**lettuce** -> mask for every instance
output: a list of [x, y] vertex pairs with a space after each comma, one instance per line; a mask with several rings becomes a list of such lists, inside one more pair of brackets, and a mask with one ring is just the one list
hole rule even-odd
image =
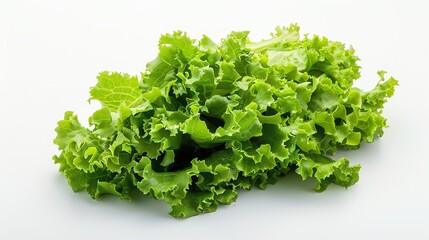
[[304, 179], [313, 178], [317, 180], [316, 191], [324, 191], [331, 182], [344, 187], [350, 187], [358, 181], [360, 165], [350, 166], [349, 160], [343, 158], [336, 160], [329, 158], [339, 149], [357, 149], [362, 142], [372, 142], [377, 137], [382, 136], [387, 120], [381, 116], [384, 103], [393, 95], [397, 81], [393, 78], [385, 78], [385, 72], [379, 72], [380, 79], [372, 91], [363, 91], [352, 86], [360, 75], [354, 50], [339, 42], [331, 41], [324, 37], [306, 35], [301, 38], [298, 25], [277, 28], [270, 39], [250, 43], [247, 32], [233, 32], [217, 44], [205, 36], [198, 41], [189, 38], [185, 33], [179, 31], [161, 36], [159, 43], [159, 53], [155, 60], [147, 64], [146, 71], [137, 76], [114, 72], [101, 72], [98, 77], [98, 83], [90, 89], [91, 100], [99, 101], [102, 107], [89, 118], [90, 128], [83, 127], [73, 112], [66, 112], [56, 129], [57, 135], [54, 141], [61, 153], [52, 157], [74, 191], [85, 190], [93, 199], [105, 194], [112, 194], [124, 199], [131, 199], [134, 192], [141, 192], [153, 198], [165, 201], [171, 208], [170, 214], [175, 217], [189, 217], [202, 213], [215, 211], [219, 205], [231, 203], [236, 200], [238, 189], [264, 188], [286, 174], [295, 172]]

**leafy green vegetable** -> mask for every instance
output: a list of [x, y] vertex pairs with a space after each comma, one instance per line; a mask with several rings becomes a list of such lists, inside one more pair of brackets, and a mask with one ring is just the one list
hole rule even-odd
[[331, 182], [347, 188], [358, 181], [360, 165], [350, 167], [348, 159], [333, 160], [326, 155], [334, 155], [337, 149], [357, 149], [362, 141], [371, 142], [378, 136], [382, 136], [387, 120], [381, 116], [384, 103], [392, 96], [397, 82], [394, 78], [385, 79], [385, 72], [379, 72], [380, 80], [372, 91], [363, 91], [353, 87], [353, 81], [360, 78], [358, 60], [352, 48], [346, 48], [344, 44], [317, 36], [300, 38], [298, 25], [292, 25], [287, 28], [277, 28], [270, 39], [252, 43], [248, 38], [248, 32], [233, 32], [218, 45], [205, 36], [199, 41], [193, 40], [180, 31], [162, 36], [159, 42], [159, 53], [156, 59], [149, 63], [140, 77], [114, 72], [100, 72], [97, 84], [90, 90], [91, 100], [98, 100], [103, 106], [89, 118], [90, 129], [83, 127], [72, 112], [66, 112], [56, 129], [57, 137], [53, 142], [59, 146], [60, 154], [53, 157], [74, 191], [86, 190], [94, 199], [105, 193], [116, 195], [123, 199], [131, 199], [134, 191], [139, 191], [156, 199], [163, 200], [171, 207], [170, 214], [175, 217], [188, 217], [202, 213], [215, 211], [220, 204], [229, 204], [237, 199], [237, 189], [249, 189], [255, 186], [263, 188], [276, 182], [278, 178], [293, 171], [304, 179], [313, 178], [317, 180], [316, 191], [324, 191]]

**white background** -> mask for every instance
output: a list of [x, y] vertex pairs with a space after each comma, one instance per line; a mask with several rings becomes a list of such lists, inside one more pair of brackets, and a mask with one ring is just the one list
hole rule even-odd
[[[428, 79], [429, 63], [429, 22], [427, 1], [268, 1], [90, 1], [26, 1], [13, 0], [0, 2], [0, 239], [245, 239], [270, 237], [280, 239], [429, 239], [429, 131]], [[66, 110], [76, 111], [82, 123], [98, 107], [97, 103], [87, 104], [89, 88], [96, 83], [95, 77], [99, 71], [108, 70], [138, 74], [157, 53], [157, 40], [161, 34], [180, 29], [188, 32], [191, 37], [198, 38], [205, 34], [218, 41], [232, 30], [251, 30], [250, 38], [256, 41], [268, 36], [275, 26], [299, 23], [302, 33], [315, 33], [353, 45], [362, 61], [362, 80], [356, 85], [368, 89], [377, 82], [376, 70], [384, 69], [401, 82], [395, 95], [386, 105], [384, 113], [390, 126], [383, 137], [372, 144], [363, 145], [360, 150], [339, 154], [349, 157], [354, 164], [361, 164], [360, 182], [347, 190], [332, 185], [322, 194], [311, 190], [314, 185], [312, 181], [304, 182], [294, 175], [287, 176], [266, 190], [240, 191], [238, 200], [233, 205], [220, 207], [218, 211], [184, 220], [176, 220], [167, 214], [168, 208], [163, 202], [144, 198], [129, 203], [110, 196], [94, 202], [86, 193], [73, 193], [51, 158], [58, 151], [52, 141], [55, 136], [54, 128]]]

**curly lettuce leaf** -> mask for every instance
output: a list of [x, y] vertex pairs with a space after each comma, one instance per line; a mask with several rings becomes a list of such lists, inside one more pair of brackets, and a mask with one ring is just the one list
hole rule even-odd
[[383, 106], [393, 94], [398, 81], [391, 77], [386, 79], [384, 70], [379, 72], [379, 81], [372, 90], [366, 91], [353, 87], [353, 82], [360, 77], [358, 59], [353, 48], [317, 35], [300, 37], [298, 25], [276, 28], [271, 38], [256, 42], [249, 41], [249, 31], [233, 32], [216, 44], [205, 35], [198, 42], [180, 31], [161, 36], [158, 46], [159, 52], [156, 58], [147, 64], [140, 78], [117, 72], [101, 72], [96, 85], [90, 89], [91, 100], [98, 100], [103, 106], [89, 117], [89, 128], [82, 126], [73, 112], [66, 112], [63, 120], [59, 121], [54, 142], [61, 152], [53, 158], [74, 191], [85, 191], [95, 200], [105, 194], [115, 195], [123, 199], [131, 199], [134, 191], [162, 201], [169, 205], [171, 216], [182, 218], [215, 211], [220, 205], [230, 204], [238, 198], [238, 189], [265, 188], [287, 174], [298, 174], [303, 180], [314, 178], [317, 183], [314, 189], [319, 192], [334, 184], [348, 188], [359, 180], [360, 165], [351, 166], [347, 158], [334, 159], [337, 149], [357, 149], [362, 142], [372, 142], [383, 135], [387, 120], [382, 116]]
[[115, 72], [110, 73], [106, 71], [101, 72], [97, 78], [98, 82], [95, 86], [91, 88], [90, 94], [91, 96], [90, 100], [98, 100], [102, 105], [104, 107], [112, 111], [118, 111], [119, 106], [122, 105], [126, 106], [128, 108], [135, 108], [144, 109], [148, 107], [147, 103], [143, 97], [139, 84], [137, 77], [132, 77], [127, 74], [123, 74]]

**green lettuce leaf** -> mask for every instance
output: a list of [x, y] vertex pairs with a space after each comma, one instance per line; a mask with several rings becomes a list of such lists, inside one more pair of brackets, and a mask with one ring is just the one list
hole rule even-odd
[[82, 126], [74, 113], [68, 111], [57, 124], [55, 142], [60, 152], [52, 158], [74, 191], [85, 191], [95, 200], [105, 194], [115, 195], [122, 199], [131, 199], [136, 191], [169, 204], [171, 216], [182, 218], [215, 211], [220, 205], [226, 205], [236, 201], [239, 189], [265, 188], [287, 174], [298, 174], [303, 180], [314, 178], [317, 183], [314, 189], [321, 192], [333, 183], [347, 188], [358, 182], [360, 165], [351, 166], [347, 158], [334, 159], [337, 149], [358, 149], [362, 142], [372, 142], [383, 135], [387, 120], [382, 116], [383, 106], [393, 94], [398, 81], [382, 71], [378, 73], [380, 79], [369, 92], [353, 87], [353, 83], [360, 77], [358, 59], [353, 48], [317, 35], [300, 37], [298, 24], [287, 27], [277, 27], [270, 38], [256, 42], [249, 41], [249, 31], [232, 32], [218, 44], [205, 35], [199, 40], [190, 39], [185, 32], [178, 31], [161, 36], [158, 46], [159, 52], [155, 59], [149, 63], [139, 77], [117, 72], [100, 72], [96, 85], [90, 89], [90, 100], [98, 100], [103, 106], [91, 115], [88, 127]]
[[101, 72], [97, 78], [98, 82], [90, 91], [91, 96], [90, 100], [97, 100], [105, 107], [112, 111], [118, 111], [119, 105], [124, 105], [129, 108], [143, 108], [147, 107], [147, 103], [144, 101], [141, 90], [139, 88], [139, 83], [137, 77], [132, 77], [127, 74]]

